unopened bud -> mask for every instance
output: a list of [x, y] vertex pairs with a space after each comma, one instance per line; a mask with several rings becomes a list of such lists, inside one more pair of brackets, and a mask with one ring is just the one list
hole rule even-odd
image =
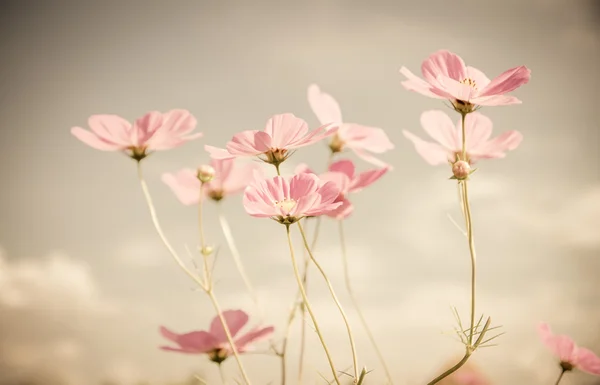
[[454, 177], [453, 179], [464, 180], [469, 176], [471, 172], [471, 168], [468, 162], [461, 160], [459, 160], [452, 165], [452, 170]]
[[215, 170], [212, 166], [208, 165], [201, 165], [198, 169], [197, 176], [199, 180], [203, 183], [207, 183], [213, 180], [213, 179], [215, 175]]

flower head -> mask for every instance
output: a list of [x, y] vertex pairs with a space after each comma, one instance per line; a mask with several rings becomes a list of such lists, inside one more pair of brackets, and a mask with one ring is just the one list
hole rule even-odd
[[70, 132], [84, 143], [96, 149], [104, 151], [120, 151], [137, 160], [141, 160], [151, 152], [170, 149], [179, 146], [188, 141], [201, 137], [202, 133], [190, 134], [194, 129], [197, 122], [195, 118], [188, 110], [172, 110], [165, 113], [154, 111], [149, 112], [135, 121], [133, 125], [126, 120], [116, 115], [93, 115], [87, 120], [91, 131], [86, 130], [80, 127], [73, 127]]
[[207, 183], [211, 181], [212, 181], [215, 176], [216, 171], [215, 170], [211, 165], [202, 165], [198, 167], [197, 176], [201, 183]]
[[600, 376], [600, 358], [591, 351], [585, 348], [578, 347], [571, 338], [565, 335], [554, 335], [549, 325], [545, 323], [540, 323], [538, 329], [542, 341], [550, 351], [556, 355], [560, 360], [560, 364], [564, 371], [569, 371], [575, 368], [588, 373]]
[[[213, 362], [220, 363], [233, 354], [224, 329], [218, 316], [212, 320], [209, 331], [194, 331], [183, 334], [177, 334], [162, 326], [160, 328], [160, 333], [164, 337], [177, 345], [177, 347], [161, 346], [163, 350], [192, 354], [207, 354]], [[274, 326], [264, 327], [255, 327], [243, 335], [236, 338], [242, 328], [247, 324], [249, 317], [246, 313], [240, 310], [227, 310], [222, 313], [235, 344], [236, 349], [238, 353], [242, 353], [252, 350], [252, 344], [268, 337], [274, 332]]]
[[462, 58], [455, 54], [446, 50], [440, 50], [429, 56], [423, 63], [421, 68], [424, 80], [416, 76], [404, 66], [399, 71], [408, 79], [402, 82], [405, 88], [433, 98], [450, 100], [456, 110], [462, 113], [468, 113], [474, 110], [475, 106], [496, 106], [522, 103], [518, 99], [506, 94], [529, 82], [531, 70], [524, 66], [515, 67], [504, 72], [490, 81], [483, 72], [473, 67], [466, 66]]
[[[454, 163], [461, 154], [462, 150], [462, 124], [460, 120], [455, 125], [447, 114], [442, 111], [433, 110], [424, 112], [421, 116], [421, 124], [423, 128], [437, 143], [427, 142], [407, 131], [403, 131], [404, 136], [413, 143], [417, 152], [431, 165], [447, 164], [449, 162]], [[476, 112], [466, 115], [465, 120], [465, 131], [467, 159], [461, 159], [473, 164], [482, 159], [504, 158], [507, 151], [516, 149], [524, 137], [517, 131], [508, 131], [490, 140], [493, 125], [490, 119], [480, 113]]]
[[[358, 192], [374, 183], [382, 177], [390, 168], [388, 167], [371, 170], [356, 174], [355, 171], [355, 166], [351, 160], [344, 159], [335, 162], [330, 165], [328, 171], [318, 176], [321, 180], [333, 182], [337, 186], [340, 191], [335, 201], [343, 203], [337, 208], [324, 214], [325, 215], [339, 220], [347, 218], [353, 212], [354, 208], [352, 204], [347, 198], [349, 194]], [[315, 174], [304, 164], [299, 164], [296, 169], [296, 173], [304, 173]]]
[[358, 156], [366, 161], [381, 167], [388, 167], [388, 165], [375, 157], [370, 153], [380, 154], [385, 152], [394, 148], [394, 146], [383, 129], [361, 125], [353, 123], [342, 123], [342, 117], [341, 110], [336, 100], [330, 95], [321, 91], [317, 84], [311, 84], [308, 89], [308, 100], [311, 107], [321, 124], [334, 123], [339, 124], [339, 129], [333, 137], [329, 145], [332, 152], [341, 152], [345, 147], [351, 150]]
[[269, 217], [283, 224], [289, 225], [307, 216], [319, 216], [337, 208], [343, 203], [335, 201], [339, 194], [339, 189], [334, 182], [321, 180], [314, 174], [301, 173], [289, 178], [279, 176], [261, 180], [257, 178], [254, 183], [248, 186], [244, 193], [243, 203], [247, 213], [255, 217]]
[[[243, 191], [246, 186], [254, 179], [253, 172], [261, 172], [261, 168], [255, 164], [236, 164], [234, 159], [227, 159], [223, 160], [213, 159], [210, 164], [214, 171], [214, 177], [208, 182], [204, 183], [203, 194], [215, 201], [219, 201], [227, 196], [236, 194]], [[199, 178], [200, 170], [194, 170], [190, 168], [186, 168], [174, 173], [165, 173], [162, 177], [163, 182], [168, 185], [183, 205], [193, 205], [198, 204], [200, 197], [201, 180]]]
[[232, 140], [226, 144], [226, 150], [206, 145], [205, 149], [210, 153], [213, 159], [229, 159], [240, 157], [256, 156], [265, 162], [276, 165], [280, 164], [292, 154], [291, 150], [310, 145], [334, 134], [338, 128], [326, 129], [332, 125], [324, 125], [309, 133], [307, 123], [303, 120], [290, 113], [275, 115], [269, 119], [263, 131], [254, 130], [244, 131], [233, 136]]

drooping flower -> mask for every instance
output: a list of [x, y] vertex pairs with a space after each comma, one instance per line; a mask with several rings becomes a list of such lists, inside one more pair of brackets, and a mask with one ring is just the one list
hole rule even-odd
[[393, 149], [394, 146], [383, 129], [361, 125], [353, 123], [343, 123], [341, 110], [336, 100], [329, 94], [322, 92], [317, 84], [313, 84], [308, 87], [308, 100], [311, 108], [321, 124], [334, 123], [339, 123], [339, 128], [337, 132], [333, 137], [329, 145], [332, 152], [341, 152], [345, 148], [352, 150], [356, 155], [368, 162], [381, 167], [389, 167], [387, 164], [373, 156], [372, 153], [376, 154], [380, 154]]
[[244, 131], [234, 135], [231, 141], [226, 144], [226, 150], [206, 145], [205, 149], [210, 153], [213, 159], [232, 159], [238, 157], [251, 157], [256, 156], [265, 162], [276, 165], [280, 164], [292, 154], [291, 150], [310, 145], [336, 133], [337, 128], [331, 128], [333, 125], [324, 125], [309, 133], [307, 123], [303, 120], [290, 113], [275, 115], [269, 119], [263, 131], [254, 130]]
[[[421, 124], [423, 128], [436, 143], [426, 141], [403, 129], [403, 135], [413, 143], [417, 152], [431, 165], [447, 164], [449, 162], [455, 162], [462, 151], [462, 124], [459, 118], [456, 126], [447, 114], [438, 110], [425, 111], [421, 116]], [[516, 149], [524, 137], [517, 131], [508, 131], [490, 140], [493, 125], [490, 119], [478, 112], [467, 114], [465, 121], [465, 131], [467, 159], [461, 159], [473, 164], [482, 159], [504, 158], [507, 151]]]
[[571, 338], [565, 335], [554, 335], [549, 325], [545, 323], [539, 323], [538, 330], [542, 341], [550, 351], [558, 357], [560, 361], [560, 365], [564, 371], [570, 371], [576, 368], [587, 373], [600, 376], [600, 358], [588, 349], [577, 346]]
[[244, 193], [243, 203], [247, 213], [255, 217], [271, 218], [283, 224], [289, 225], [296, 222], [304, 217], [322, 215], [339, 207], [343, 202], [335, 202], [339, 194], [339, 189], [334, 182], [320, 180], [315, 174], [301, 173], [288, 178], [279, 176], [272, 178], [264, 179], [256, 178], [255, 182], [248, 186]]
[[[214, 171], [214, 175], [212, 179], [204, 184], [203, 194], [216, 202], [227, 196], [234, 195], [243, 191], [246, 186], [254, 180], [253, 172], [257, 172], [261, 173], [262, 169], [256, 164], [246, 163], [248, 164], [237, 164], [235, 159], [213, 159], [210, 164]], [[195, 205], [199, 203], [201, 182], [199, 178], [200, 170], [194, 170], [190, 168], [185, 168], [175, 173], [166, 173], [162, 175], [162, 181], [169, 186], [181, 203], [185, 205]]]
[[[194, 331], [183, 334], [178, 334], [171, 331], [163, 326], [160, 327], [160, 333], [164, 337], [177, 345], [176, 347], [166, 346], [159, 347], [164, 350], [190, 354], [207, 354], [210, 360], [217, 363], [221, 363], [230, 356], [233, 352], [227, 338], [226, 333], [218, 316], [216, 316], [211, 323], [209, 331]], [[238, 310], [227, 310], [222, 313], [235, 344], [236, 349], [238, 353], [244, 353], [253, 350], [252, 344], [269, 337], [274, 331], [274, 326], [262, 327], [255, 327], [241, 336], [237, 336], [240, 330], [248, 323], [249, 317], [244, 311]]]
[[[335, 201], [343, 203], [337, 208], [324, 214], [325, 215], [338, 220], [345, 219], [353, 212], [354, 208], [351, 202], [347, 198], [349, 194], [356, 193], [369, 186], [381, 178], [391, 168], [387, 167], [371, 170], [356, 174], [355, 171], [355, 166], [351, 160], [345, 159], [334, 162], [330, 165], [327, 172], [319, 175], [320, 180], [334, 182], [340, 191]], [[304, 173], [315, 174], [306, 164], [299, 164], [296, 169], [296, 173]]]
[[133, 125], [118, 115], [93, 115], [87, 120], [91, 131], [86, 130], [80, 127], [73, 127], [70, 132], [77, 138], [89, 146], [102, 151], [120, 151], [135, 159], [140, 160], [153, 151], [167, 150], [179, 146], [188, 141], [201, 137], [202, 133], [190, 134], [196, 126], [197, 122], [194, 116], [187, 110], [172, 110], [165, 113], [154, 111], [149, 112], [135, 121]]
[[423, 63], [421, 68], [424, 80], [416, 76], [404, 66], [399, 71], [408, 79], [401, 83], [407, 89], [429, 97], [440, 99], [449, 99], [458, 112], [469, 113], [477, 106], [495, 106], [515, 104], [520, 104], [521, 100], [506, 94], [529, 82], [531, 70], [524, 66], [514, 67], [504, 72], [490, 81], [483, 72], [473, 67], [466, 66], [462, 58], [455, 54], [446, 50], [440, 50], [429, 56]]

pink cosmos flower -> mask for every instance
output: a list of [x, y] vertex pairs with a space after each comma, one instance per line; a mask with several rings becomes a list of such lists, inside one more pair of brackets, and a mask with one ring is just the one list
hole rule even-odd
[[[215, 201], [219, 201], [227, 196], [236, 194], [243, 191], [246, 186], [254, 180], [253, 172], [257, 172], [261, 173], [262, 169], [256, 164], [236, 164], [234, 159], [213, 159], [210, 164], [215, 171], [214, 176], [210, 182], [205, 183], [203, 194]], [[174, 173], [166, 173], [162, 175], [162, 181], [169, 186], [181, 203], [185, 205], [194, 205], [198, 204], [200, 197], [200, 191], [201, 183], [198, 177], [198, 171], [190, 168], [186, 168]]]
[[600, 358], [591, 351], [585, 348], [578, 347], [571, 338], [565, 335], [554, 335], [551, 330], [549, 325], [545, 323], [540, 323], [538, 329], [542, 341], [550, 351], [556, 355], [560, 360], [560, 364], [564, 371], [569, 371], [575, 368], [588, 373], [600, 376]]
[[291, 154], [291, 150], [310, 145], [334, 134], [338, 128], [326, 129], [332, 125], [324, 125], [309, 133], [307, 123], [303, 120], [290, 113], [275, 115], [268, 120], [264, 131], [253, 130], [241, 132], [233, 136], [232, 140], [226, 144], [226, 150], [206, 145], [205, 148], [214, 159], [230, 159], [245, 156], [257, 156], [265, 162], [278, 165], [287, 159]]
[[[353, 212], [354, 208], [352, 204], [347, 198], [348, 194], [355, 193], [369, 186], [381, 178], [390, 168], [383, 168], [366, 171], [358, 174], [355, 173], [355, 166], [351, 160], [340, 160], [333, 163], [329, 166], [328, 171], [320, 175], [319, 178], [324, 181], [330, 181], [334, 183], [340, 191], [335, 201], [343, 203], [339, 207], [326, 213], [327, 216], [340, 220], [347, 218]], [[299, 164], [296, 169], [296, 173], [301, 173], [316, 174], [305, 164]]]
[[188, 110], [172, 110], [165, 113], [154, 111], [149, 112], [135, 121], [133, 125], [118, 115], [93, 115], [87, 120], [91, 131], [86, 130], [80, 127], [73, 127], [70, 132], [84, 143], [96, 149], [104, 151], [123, 151], [133, 158], [140, 160], [153, 151], [166, 150], [179, 146], [188, 141], [201, 137], [202, 133], [190, 134], [196, 126], [197, 122], [194, 116]]
[[261, 180], [257, 178], [254, 183], [248, 186], [244, 192], [243, 203], [247, 213], [255, 217], [268, 217], [286, 225], [294, 223], [304, 217], [322, 215], [339, 207], [343, 203], [336, 201], [340, 191], [336, 184], [330, 181], [323, 181], [313, 174], [301, 173], [289, 178], [279, 176]]
[[[161, 346], [162, 350], [193, 354], [207, 354], [211, 360], [217, 363], [221, 363], [233, 353], [220, 320], [218, 316], [212, 320], [209, 331], [194, 331], [183, 334], [177, 334], [162, 326], [160, 328], [160, 333], [164, 337], [177, 345], [177, 347]], [[243, 335], [236, 337], [241, 329], [247, 324], [249, 317], [244, 311], [238, 310], [227, 310], [222, 313], [234, 341], [237, 352], [242, 353], [252, 350], [252, 344], [268, 337], [274, 332], [274, 326], [262, 327], [255, 327]]]
[[421, 68], [424, 80], [416, 76], [405, 67], [400, 68], [400, 72], [408, 79], [401, 83], [407, 89], [433, 98], [450, 100], [458, 111], [471, 112], [474, 106], [495, 106], [515, 104], [519, 104], [522, 102], [515, 97], [506, 94], [527, 83], [530, 78], [530, 70], [524, 66], [515, 67], [504, 72], [490, 81], [483, 72], [470, 66], [466, 66], [462, 58], [455, 54], [446, 50], [440, 50], [429, 56], [423, 63]]
[[388, 165], [370, 154], [372, 153], [380, 154], [393, 149], [394, 147], [383, 129], [361, 125], [353, 123], [342, 123], [342, 114], [339, 105], [335, 99], [330, 95], [321, 91], [318, 85], [313, 84], [308, 87], [308, 100], [312, 110], [317, 117], [321, 124], [334, 123], [340, 124], [338, 131], [334, 136], [329, 146], [333, 152], [341, 152], [344, 148], [348, 148], [356, 153], [356, 155], [368, 162], [381, 167], [389, 167]]
[[[403, 129], [403, 135], [413, 143], [417, 152], [431, 165], [437, 165], [456, 161], [456, 156], [462, 153], [462, 130], [460, 118], [456, 126], [452, 121], [449, 116], [442, 111], [437, 110], [425, 111], [421, 116], [421, 124], [423, 128], [437, 143], [425, 141]], [[504, 158], [507, 151], [516, 149], [524, 137], [517, 131], [508, 131], [490, 140], [493, 125], [490, 119], [476, 111], [466, 115], [465, 126], [467, 160], [471, 165], [482, 159]]]

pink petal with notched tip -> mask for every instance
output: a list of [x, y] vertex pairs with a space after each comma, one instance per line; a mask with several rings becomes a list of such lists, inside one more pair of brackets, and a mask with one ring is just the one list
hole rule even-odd
[[212, 159], [225, 160], [229, 159], [233, 159], [236, 157], [235, 156], [225, 149], [219, 148], [213, 146], [207, 145], [205, 145], [204, 148], [209, 154]]
[[269, 148], [278, 149], [283, 149], [287, 148], [292, 144], [304, 138], [308, 132], [308, 124], [303, 120], [290, 113], [273, 115], [267, 122], [264, 132], [269, 135], [271, 139]]
[[117, 115], [93, 115], [88, 118], [88, 124], [92, 132], [97, 136], [107, 142], [115, 143], [123, 148], [126, 148], [132, 145], [130, 138], [130, 133], [132, 130], [132, 126], [128, 121]]
[[342, 123], [342, 115], [340, 107], [337, 101], [329, 94], [325, 93], [320, 90], [319, 86], [315, 84], [311, 84], [308, 88], [308, 98], [309, 104], [313, 112], [321, 124], [323, 125], [331, 123]]
[[161, 178], [164, 183], [171, 189], [181, 203], [185, 205], [193, 205], [198, 204], [200, 197], [200, 182], [197, 176], [197, 171], [189, 168], [185, 168], [175, 173], [164, 173]]
[[331, 211], [327, 212], [327, 214], [326, 215], [337, 220], [342, 220], [347, 218], [351, 215], [354, 210], [354, 207], [351, 202], [347, 199], [343, 199], [341, 202], [342, 204], [338, 207]]
[[425, 141], [413, 134], [405, 130], [402, 131], [404, 136], [412, 142], [417, 152], [425, 161], [431, 165], [447, 164], [449, 160], [448, 150], [438, 144]]
[[182, 334], [177, 334], [162, 326], [160, 328], [160, 332], [164, 337], [177, 344], [180, 347], [174, 347], [162, 346], [161, 349], [186, 353], [199, 354], [208, 352], [214, 349], [218, 346], [218, 342], [213, 335], [204, 331], [198, 331]]
[[409, 91], [413, 91], [432, 98], [441, 99], [446, 99], [446, 95], [441, 95], [438, 93], [433, 92], [433, 86], [415, 75], [409, 70], [405, 67], [401, 67], [400, 72], [403, 75], [408, 79], [401, 82], [402, 86]]
[[235, 343], [237, 350], [242, 353], [248, 351], [252, 350], [251, 344], [258, 342], [267, 338], [274, 333], [274, 327], [271, 326], [267, 327], [258, 327], [254, 328], [237, 339]]
[[506, 156], [506, 152], [517, 148], [523, 140], [523, 135], [519, 132], [514, 130], [505, 132], [500, 135], [473, 148], [469, 148], [469, 153], [474, 160], [481, 159], [485, 159], [502, 158]]
[[[245, 326], [249, 319], [248, 315], [244, 311], [238, 310], [228, 310], [221, 313], [226, 323], [232, 337], [235, 337], [240, 330]], [[212, 321], [209, 330], [210, 334], [214, 336], [216, 340], [220, 343], [227, 342], [227, 336], [224, 330], [223, 325], [218, 315]]]
[[303, 197], [317, 192], [320, 186], [320, 179], [316, 175], [307, 173], [302, 173], [292, 177], [289, 182], [289, 193], [285, 196], [297, 201]]
[[462, 58], [452, 52], [445, 50], [439, 50], [430, 55], [423, 63], [421, 67], [423, 75], [430, 84], [434, 86], [441, 86], [438, 82], [438, 77], [442, 75], [456, 81], [460, 81], [466, 78], [466, 67]]
[[382, 168], [380, 169], [370, 170], [358, 174], [351, 182], [349, 188], [349, 192], [356, 193], [376, 182], [378, 180], [390, 170], [387, 168]]
[[307, 135], [299, 139], [289, 143], [287, 149], [293, 149], [298, 148], [310, 145], [315, 143], [327, 137], [329, 137], [337, 133], [339, 127], [332, 124], [326, 124], [314, 130]]
[[492, 80], [485, 88], [481, 90], [478, 96], [482, 97], [496, 95], [501, 95], [512, 91], [525, 84], [530, 80], [531, 72], [526, 66], [519, 66], [506, 71]]
[[577, 367], [581, 370], [588, 373], [600, 376], [600, 358], [594, 353], [588, 349], [584, 348], [577, 348]]
[[255, 130], [253, 131], [244, 131], [234, 135], [231, 141], [226, 146], [227, 150], [231, 154], [237, 156], [254, 156], [262, 154], [270, 150], [272, 146], [271, 137], [267, 133]]
[[575, 363], [573, 361], [575, 350], [575, 345], [572, 339], [563, 335], [554, 335], [551, 330], [548, 324], [543, 323], [538, 326], [538, 331], [543, 342], [561, 361]]
[[99, 137], [93, 133], [80, 127], [73, 127], [70, 133], [85, 144], [95, 149], [103, 151], [118, 151], [123, 150], [127, 148], [107, 140], [103, 139]]
[[332, 163], [329, 167], [328, 170], [332, 172], [336, 172], [341, 173], [347, 176], [351, 181], [354, 177], [355, 169], [354, 163], [350, 160], [346, 159], [342, 159]]
[[474, 104], [484, 106], [500, 106], [507, 105], [522, 104], [522, 101], [515, 97], [510, 95], [494, 95], [492, 96], [486, 96], [482, 97], [478, 96], [470, 101]]
[[333, 182], [340, 191], [338, 192], [341, 194], [348, 194], [351, 183], [351, 179], [345, 174], [340, 172], [329, 171], [324, 173], [319, 176], [320, 180], [328, 182]]
[[457, 130], [454, 123], [447, 114], [442, 111], [436, 110], [430, 110], [422, 113], [420, 119], [421, 125], [428, 135], [442, 146], [448, 151], [455, 151], [461, 147], [461, 139], [462, 135], [457, 135]]

